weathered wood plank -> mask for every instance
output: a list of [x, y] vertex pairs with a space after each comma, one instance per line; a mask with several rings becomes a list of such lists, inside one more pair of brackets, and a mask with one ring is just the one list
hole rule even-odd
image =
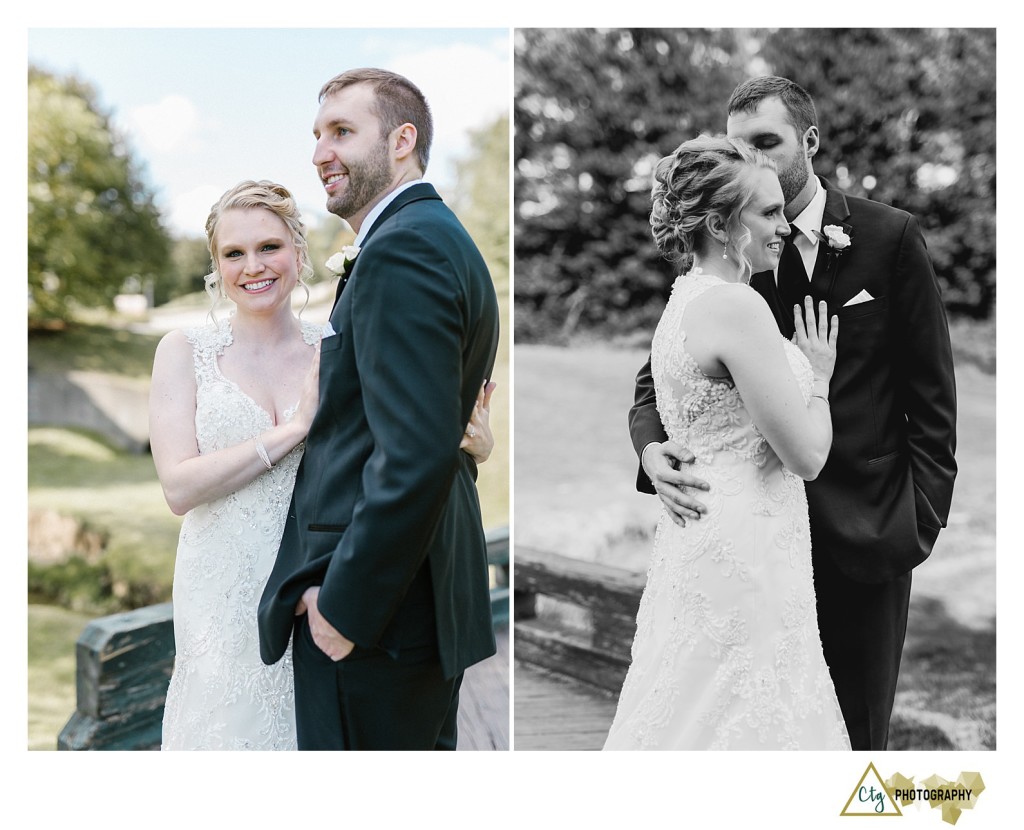
[[510, 702], [509, 688], [510, 637], [508, 625], [495, 630], [497, 650], [495, 655], [467, 669], [460, 694], [460, 704], [458, 718], [458, 750], [508, 750], [510, 745], [509, 714]]
[[58, 737], [58, 750], [157, 749], [160, 743], [163, 708], [174, 660], [174, 641], [171, 603], [165, 603], [92, 620], [85, 628], [76, 645], [76, 675], [77, 709]]
[[[513, 746], [515, 750], [601, 750], [615, 712], [616, 702], [615, 697], [538, 668], [520, 663], [517, 658], [515, 669], [515, 726]], [[516, 637], [516, 652], [518, 656], [520, 642]]]
[[575, 632], [560, 630], [551, 625], [535, 621], [520, 621], [515, 624], [515, 652], [517, 661], [533, 664], [578, 680], [608, 692], [619, 693], [629, 664], [629, 653], [622, 654], [599, 651], [583, 640]]
[[514, 563], [515, 593], [535, 593], [567, 601], [585, 608], [600, 608], [604, 613], [617, 614], [629, 619], [635, 619], [640, 597], [646, 581], [645, 575], [627, 571], [598, 563], [581, 561], [557, 554], [517, 545]]
[[171, 604], [165, 603], [93, 620], [84, 630], [76, 646], [76, 686], [79, 712], [102, 720], [111, 715], [162, 707], [172, 671], [175, 652]]

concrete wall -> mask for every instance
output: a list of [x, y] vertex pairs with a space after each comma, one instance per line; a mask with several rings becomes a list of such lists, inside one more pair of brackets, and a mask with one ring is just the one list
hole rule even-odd
[[74, 371], [63, 374], [38, 373], [30, 371], [28, 375], [28, 424], [82, 428], [100, 433], [120, 448], [136, 452], [143, 452], [148, 450], [148, 406], [149, 380], [133, 379], [99, 373]]

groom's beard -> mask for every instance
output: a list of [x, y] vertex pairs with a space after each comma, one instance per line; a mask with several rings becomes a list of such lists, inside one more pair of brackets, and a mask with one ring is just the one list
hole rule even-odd
[[386, 144], [381, 141], [369, 155], [360, 161], [347, 163], [347, 184], [344, 193], [329, 197], [326, 206], [328, 212], [347, 220], [388, 189], [391, 183], [392, 176]]
[[779, 169], [778, 176], [784, 199], [785, 204], [789, 206], [800, 193], [806, 184], [809, 177], [805, 156], [798, 150], [788, 161], [784, 168]]

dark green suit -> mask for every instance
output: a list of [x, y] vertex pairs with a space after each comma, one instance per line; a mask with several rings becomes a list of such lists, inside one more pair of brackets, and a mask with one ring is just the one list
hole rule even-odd
[[[467, 233], [430, 184], [420, 183], [400, 193], [370, 228], [330, 318], [335, 334], [321, 343], [320, 405], [308, 434], [279, 555], [258, 609], [261, 655], [268, 664], [281, 658], [295, 628], [296, 707], [300, 748], [372, 749], [454, 747], [454, 716], [462, 670], [494, 653], [485, 542], [476, 487], [476, 464], [458, 447], [481, 385], [492, 372], [498, 338], [498, 304], [485, 262]], [[345, 660], [333, 663], [313, 643], [304, 617], [294, 618], [294, 610], [305, 588], [320, 584], [318, 607], [328, 621], [357, 647]]]

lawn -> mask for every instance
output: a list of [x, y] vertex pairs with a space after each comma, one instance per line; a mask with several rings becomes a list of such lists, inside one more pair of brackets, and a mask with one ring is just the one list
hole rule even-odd
[[[514, 527], [516, 543], [638, 571], [645, 570], [659, 508], [658, 500], [635, 492], [636, 458], [629, 439], [626, 416], [632, 401], [635, 374], [648, 356], [644, 348], [595, 343], [569, 348], [517, 344], [515, 351], [516, 414]], [[948, 526], [940, 535], [931, 558], [915, 571], [910, 620], [893, 723], [893, 748], [942, 749], [995, 749], [995, 588], [996, 584], [995, 507], [995, 377], [969, 364], [957, 366], [959, 408], [957, 459], [960, 467]]]

